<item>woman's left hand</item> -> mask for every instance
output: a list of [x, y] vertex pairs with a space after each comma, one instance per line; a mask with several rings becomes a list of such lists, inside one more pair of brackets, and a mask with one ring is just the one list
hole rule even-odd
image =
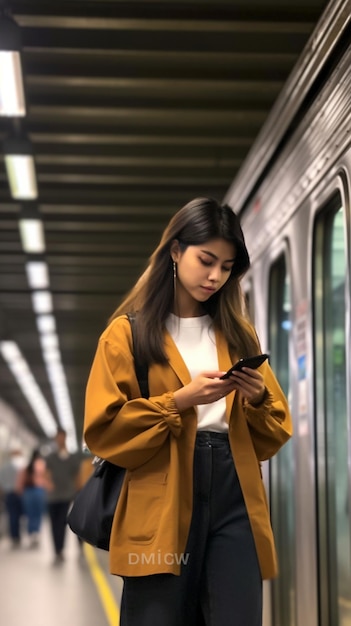
[[255, 405], [260, 404], [264, 398], [266, 389], [264, 383], [263, 375], [258, 370], [245, 367], [243, 367], [241, 371], [236, 371], [232, 372], [230, 379], [236, 382], [234, 387], [248, 403]]

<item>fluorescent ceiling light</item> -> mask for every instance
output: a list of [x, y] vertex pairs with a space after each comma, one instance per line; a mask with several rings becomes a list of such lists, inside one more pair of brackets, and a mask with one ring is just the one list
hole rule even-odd
[[47, 363], [47, 371], [51, 384], [57, 411], [61, 425], [66, 430], [67, 436], [67, 448], [72, 452], [76, 451], [78, 446], [77, 441], [74, 417], [70, 400], [66, 378], [61, 361], [52, 361]]
[[19, 26], [10, 16], [2, 15], [0, 19], [0, 116], [22, 117], [26, 114], [25, 105], [25, 97], [24, 92], [20, 53], [21, 47], [21, 31]]
[[48, 333], [40, 336], [40, 342], [43, 350], [49, 349], [57, 349], [59, 345], [58, 338], [56, 333]]
[[9, 363], [13, 364], [17, 362], [21, 359], [21, 354], [18, 347], [16, 343], [11, 341], [0, 341], [0, 348], [3, 358]]
[[43, 358], [45, 362], [46, 366], [48, 366], [52, 363], [59, 363], [61, 360], [61, 356], [60, 351], [58, 347], [48, 347], [43, 349]]
[[21, 117], [26, 115], [25, 99], [22, 74], [20, 54], [19, 51], [0, 51], [0, 116]]
[[49, 287], [49, 276], [47, 264], [43, 261], [30, 261], [26, 263], [26, 270], [28, 282], [29, 286], [33, 289], [45, 289]]
[[42, 221], [39, 219], [28, 218], [30, 219], [19, 219], [19, 227], [23, 250], [28, 253], [43, 253], [45, 250], [45, 241], [43, 225]]
[[34, 291], [32, 294], [32, 298], [33, 308], [34, 312], [38, 314], [51, 313], [53, 309], [52, 297], [50, 291]]
[[[55, 402], [60, 424], [67, 431], [67, 448], [74, 453], [78, 448], [75, 424], [67, 383], [58, 347], [58, 339], [56, 334], [42, 334], [41, 339], [45, 363]], [[0, 352], [7, 363], [33, 410], [43, 430], [48, 437], [53, 437], [57, 431], [57, 424], [45, 399], [16, 343], [12, 341], [0, 341]], [[36, 319], [45, 320], [44, 328], [52, 316], [41, 316]]]
[[53, 315], [38, 315], [36, 319], [37, 326], [39, 333], [43, 334], [48, 333], [52, 333], [56, 332], [56, 326], [55, 319]]
[[27, 363], [23, 357], [16, 343], [12, 341], [0, 341], [0, 351], [9, 368], [12, 372], [18, 384], [26, 398], [43, 430], [48, 437], [53, 437], [57, 431], [57, 424], [44, 396], [43, 395]]
[[34, 159], [32, 154], [5, 154], [4, 159], [12, 198], [18, 200], [32, 200], [38, 198], [38, 191], [37, 186]]

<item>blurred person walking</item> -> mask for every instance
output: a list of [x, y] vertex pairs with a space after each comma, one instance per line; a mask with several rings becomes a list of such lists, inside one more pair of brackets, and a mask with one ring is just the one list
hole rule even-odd
[[23, 507], [24, 513], [27, 519], [27, 530], [29, 538], [29, 547], [34, 548], [39, 546], [39, 537], [43, 515], [45, 511], [46, 503], [46, 488], [47, 484], [46, 475], [46, 464], [40, 453], [36, 448], [33, 452], [28, 464], [19, 475], [18, 484], [18, 489], [22, 494]]
[[0, 469], [0, 491], [4, 496], [4, 500], [8, 521], [8, 533], [14, 548], [19, 547], [21, 539], [21, 518], [23, 514], [23, 507], [21, 494], [18, 488], [18, 477], [25, 464], [25, 460], [20, 447], [15, 447], [11, 449], [8, 461], [4, 463]]
[[72, 500], [77, 490], [77, 484], [80, 468], [81, 456], [77, 453], [71, 454], [66, 447], [66, 430], [59, 428], [55, 438], [56, 448], [46, 459], [48, 490], [47, 498], [48, 500], [48, 512], [51, 525], [52, 537], [55, 554], [54, 564], [61, 564], [64, 560], [64, 556], [63, 551], [65, 542], [67, 522], [67, 514]]

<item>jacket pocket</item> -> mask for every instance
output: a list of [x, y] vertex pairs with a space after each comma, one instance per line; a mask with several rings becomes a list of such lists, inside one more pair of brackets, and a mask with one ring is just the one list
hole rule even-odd
[[153, 539], [156, 533], [163, 505], [165, 498], [167, 482], [167, 474], [163, 473], [152, 473], [154, 474], [134, 475], [130, 476], [128, 484], [127, 509], [127, 526], [129, 539], [135, 542], [150, 543]]

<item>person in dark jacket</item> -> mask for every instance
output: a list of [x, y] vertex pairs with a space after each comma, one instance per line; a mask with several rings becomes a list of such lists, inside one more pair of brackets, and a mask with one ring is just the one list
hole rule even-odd
[[77, 490], [77, 481], [80, 468], [81, 456], [77, 453], [71, 454], [66, 447], [66, 430], [59, 428], [55, 437], [56, 449], [50, 454], [46, 458], [48, 489], [47, 500], [48, 498], [48, 511], [50, 520], [55, 557], [54, 564], [61, 564], [64, 560], [64, 549], [66, 534], [68, 510]]
[[25, 459], [20, 448], [15, 445], [10, 451], [9, 459], [0, 467], [0, 492], [2, 492], [4, 499], [4, 503], [8, 521], [8, 532], [13, 549], [19, 547], [21, 542], [21, 520], [23, 513], [23, 509], [22, 498], [19, 486], [19, 475], [25, 464]]

